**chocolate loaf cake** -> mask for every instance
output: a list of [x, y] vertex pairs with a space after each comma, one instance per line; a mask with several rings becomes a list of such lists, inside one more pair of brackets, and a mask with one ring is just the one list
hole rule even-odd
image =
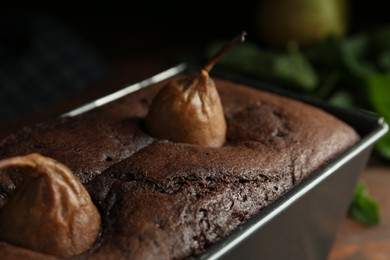
[[[99, 108], [75, 117], [60, 118], [22, 129], [12, 134], [0, 142], [0, 159], [31, 153], [39, 153], [57, 160], [70, 168], [83, 183], [100, 212], [102, 220], [101, 232], [93, 248], [75, 257], [81, 259], [93, 258], [102, 259], [182, 259], [198, 255], [298, 184], [306, 177], [354, 144], [359, 138], [354, 130], [336, 118], [319, 109], [294, 100], [221, 79], [214, 79], [220, 95], [227, 124], [227, 139], [224, 146], [216, 148], [173, 142], [152, 137], [144, 130], [143, 119], [146, 115], [153, 97], [165, 82], [152, 85]], [[23, 180], [20, 170], [9, 169], [0, 171], [0, 207], [4, 206], [14, 191]], [[0, 241], [0, 257], [39, 259], [47, 255]]]

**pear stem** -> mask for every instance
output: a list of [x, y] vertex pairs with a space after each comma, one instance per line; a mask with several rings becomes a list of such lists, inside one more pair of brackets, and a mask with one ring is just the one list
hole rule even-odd
[[213, 67], [220, 59], [224, 54], [239, 44], [245, 41], [245, 36], [248, 34], [244, 31], [238, 35], [229, 42], [222, 47], [207, 63], [204, 67], [203, 70], [210, 72], [210, 71]]

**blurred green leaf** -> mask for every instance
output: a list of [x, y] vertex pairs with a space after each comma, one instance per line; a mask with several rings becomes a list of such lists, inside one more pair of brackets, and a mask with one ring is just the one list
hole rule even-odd
[[273, 74], [273, 78], [284, 78], [285, 83], [289, 83], [301, 88], [307, 91], [313, 90], [316, 88], [318, 81], [317, 76], [315, 72], [311, 66], [309, 62], [300, 52], [296, 51], [291, 51], [286, 55], [275, 55], [273, 67], [271, 67]]
[[351, 76], [357, 79], [365, 79], [370, 76], [375, 72], [375, 68], [366, 60], [367, 51], [369, 46], [369, 37], [365, 34], [361, 34], [342, 41], [342, 50], [344, 55], [343, 60], [347, 69], [347, 72], [351, 74]]
[[341, 72], [351, 79], [359, 79], [369, 77], [374, 71], [374, 67], [365, 61], [365, 57], [369, 41], [368, 36], [363, 34], [346, 39], [335, 37], [330, 37], [320, 44], [306, 53], [313, 65], [321, 70], [336, 71], [334, 70]]
[[[372, 107], [376, 112], [383, 116], [386, 122], [390, 123], [390, 74], [374, 74], [369, 80], [367, 86], [368, 97]], [[389, 133], [377, 143], [376, 147], [380, 154], [386, 158], [390, 160], [390, 133]]]
[[[284, 86], [294, 87], [304, 91], [311, 91], [316, 88], [318, 81], [317, 75], [307, 59], [302, 53], [297, 50], [291, 50], [287, 52], [278, 52], [259, 48], [256, 44], [248, 42], [232, 50], [228, 53], [218, 62], [216, 66], [231, 69], [242, 74], [261, 79], [264, 81], [280, 84]], [[222, 45], [221, 41], [211, 44], [207, 51], [207, 55], [210, 56], [216, 52]]]
[[350, 108], [354, 107], [354, 105], [353, 98], [351, 93], [345, 90], [339, 90], [331, 96], [328, 100], [331, 104], [341, 107]]
[[390, 159], [390, 136], [388, 133], [386, 136], [379, 141], [376, 145], [376, 149], [379, 154], [385, 158]]
[[380, 212], [378, 203], [374, 200], [368, 196], [367, 190], [365, 186], [360, 182], [355, 188], [353, 200], [348, 210], [348, 215], [360, 223], [366, 225], [376, 225], [380, 223]]
[[369, 95], [368, 96], [369, 99], [373, 108], [384, 116], [388, 119], [390, 119], [390, 74], [375, 74], [369, 79], [368, 84], [367, 90]]

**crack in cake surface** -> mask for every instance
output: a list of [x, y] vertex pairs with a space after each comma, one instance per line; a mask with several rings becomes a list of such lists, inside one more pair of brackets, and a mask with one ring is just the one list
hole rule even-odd
[[[199, 254], [206, 248], [228, 234], [252, 216], [284, 194], [309, 174], [354, 143], [357, 139], [355, 133], [330, 116], [314, 108], [309, 109], [300, 103], [248, 88], [232, 82], [216, 79], [227, 120], [229, 141], [221, 148], [201, 149], [195, 146], [157, 140], [145, 134], [139, 120], [146, 115], [149, 102], [159, 88], [158, 84], [130, 95], [79, 117], [63, 119], [44, 125], [26, 128], [0, 142], [0, 157], [35, 150], [54, 154], [56, 159], [68, 165], [84, 182], [95, 203], [103, 214], [103, 231], [99, 245], [90, 252], [80, 256], [81, 259], [92, 257], [135, 258], [159, 257], [168, 258], [182, 258]], [[76, 149], [77, 153], [68, 156], [66, 151], [59, 152], [54, 147], [63, 145], [59, 137], [70, 143], [73, 135], [85, 138]], [[101, 126], [95, 129], [85, 125], [88, 120]], [[17, 185], [17, 176], [8, 174], [13, 185]], [[84, 158], [79, 165], [74, 164], [82, 154]], [[118, 145], [121, 156], [112, 152]], [[1, 187], [7, 187], [6, 181], [0, 178]], [[252, 120], [244, 114], [250, 114], [260, 120]], [[332, 125], [332, 129], [323, 128], [323, 124]], [[59, 132], [57, 136], [49, 132], [54, 129]], [[333, 128], [342, 128], [337, 133], [333, 133]], [[72, 135], [62, 133], [72, 130]], [[0, 197], [0, 203], [8, 200]], [[267, 116], [275, 121], [269, 123]], [[244, 131], [254, 131], [258, 134], [248, 133]], [[11, 190], [4, 188], [6, 193]]]

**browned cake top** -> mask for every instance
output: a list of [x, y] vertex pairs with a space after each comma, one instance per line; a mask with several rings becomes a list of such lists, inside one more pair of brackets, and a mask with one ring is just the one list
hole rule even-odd
[[[144, 89], [103, 107], [74, 118], [56, 119], [50, 122], [26, 128], [10, 136], [0, 143], [0, 158], [35, 152], [51, 157], [65, 164], [82, 180], [102, 215], [103, 226], [101, 236], [95, 248], [79, 257], [91, 255], [103, 257], [107, 256], [144, 259], [151, 258], [184, 258], [201, 252], [300, 182], [305, 177], [356, 142], [358, 137], [354, 130], [332, 116], [318, 109], [296, 101], [220, 79], [215, 79], [221, 98], [228, 127], [227, 142], [221, 149], [157, 140], [143, 131], [142, 119], [147, 113], [149, 104], [161, 84]], [[20, 181], [20, 177], [16, 171], [0, 172], [0, 206], [4, 205], [11, 192]], [[0, 243], [0, 254], [36, 254], [27, 250], [20, 250], [5, 243]]]

